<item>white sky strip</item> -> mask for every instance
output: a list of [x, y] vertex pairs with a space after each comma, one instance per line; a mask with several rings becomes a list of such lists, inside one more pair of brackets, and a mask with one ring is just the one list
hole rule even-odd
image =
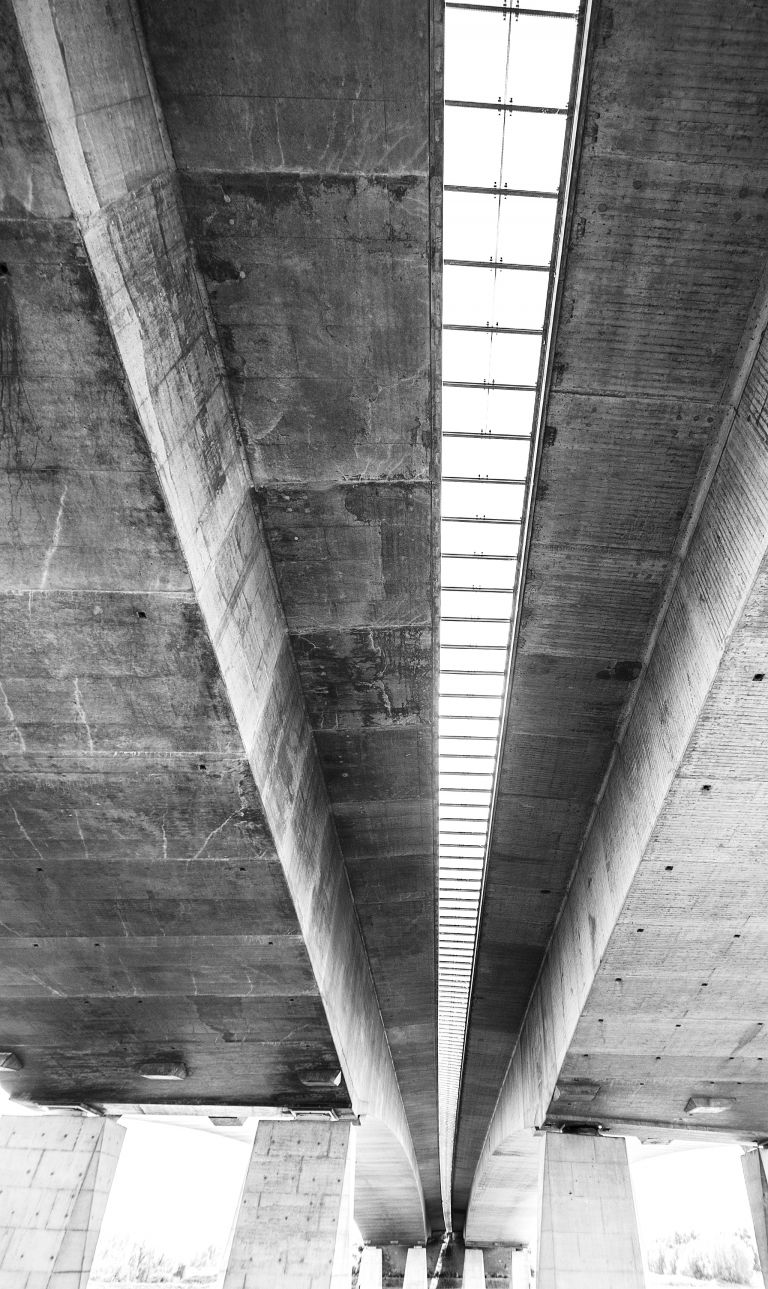
[[543, 345], [548, 323], [563, 168], [577, 32], [578, 0], [460, 3], [447, 2], [445, 17], [445, 114], [442, 457], [441, 520], [441, 623], [439, 729], [439, 1055], [441, 1171], [446, 1222], [449, 1229], [454, 1141], [478, 920], [505, 703], [511, 634], [530, 477], [534, 423], [544, 367]]

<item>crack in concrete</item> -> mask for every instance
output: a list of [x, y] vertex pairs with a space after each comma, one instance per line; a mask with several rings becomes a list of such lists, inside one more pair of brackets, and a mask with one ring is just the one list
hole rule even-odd
[[197, 859], [201, 857], [211, 840], [219, 833], [235, 818], [243, 812], [238, 809], [229, 816], [218, 826], [211, 831], [206, 838], [199, 849], [193, 857], [193, 859]]
[[85, 859], [90, 859], [89, 854], [78, 816], [78, 812], [76, 809], [73, 811], [79, 835], [83, 847]]
[[26, 743], [22, 732], [17, 725], [13, 711], [11, 707], [5, 690], [1, 682], [0, 684], [0, 693], [7, 716], [14, 733], [18, 737], [20, 751], [26, 754]]
[[34, 842], [22, 823], [14, 806], [10, 807], [17, 825], [22, 835], [41, 859], [45, 859], [42, 853]]
[[79, 686], [79, 681], [76, 675], [73, 680], [75, 705], [79, 720], [82, 725], [85, 729], [87, 735], [89, 751], [92, 754], [96, 751], [90, 728], [83, 706]]
[[59, 545], [61, 534], [63, 512], [69, 484], [65, 484], [59, 500], [59, 506], [54, 528], [52, 543], [47, 552], [44, 559], [39, 590], [45, 590], [51, 564]]

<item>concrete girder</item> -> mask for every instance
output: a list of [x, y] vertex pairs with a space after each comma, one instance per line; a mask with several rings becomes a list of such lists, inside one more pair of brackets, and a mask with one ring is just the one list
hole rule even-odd
[[240, 433], [223, 376], [223, 364], [204, 289], [183, 228], [175, 169], [136, 14], [129, 0], [107, 11], [95, 3], [50, 5], [39, 0], [18, 0], [14, 7], [34, 79], [72, 207], [81, 230], [114, 339], [182, 549], [294, 903], [355, 1112], [386, 1124], [413, 1178], [411, 1223], [426, 1233], [423, 1196], [413, 1146], [306, 711]]
[[[466, 1238], [479, 1242], [517, 1238], [506, 1217], [485, 1199], [500, 1183], [505, 1154], [522, 1132], [542, 1125], [549, 1116], [564, 1117], [554, 1096], [576, 1029], [639, 868], [648, 851], [724, 657], [768, 555], [768, 418], [765, 407], [768, 354], [765, 296], [760, 295], [741, 347], [742, 364], [730, 390], [718, 451], [700, 491], [678, 569], [658, 623], [653, 648], [615, 752], [581, 850], [579, 862], [549, 946], [502, 1087], [475, 1173], [466, 1223]], [[565, 1117], [591, 1117], [594, 1108], [582, 1101], [581, 1114], [571, 1105]]]

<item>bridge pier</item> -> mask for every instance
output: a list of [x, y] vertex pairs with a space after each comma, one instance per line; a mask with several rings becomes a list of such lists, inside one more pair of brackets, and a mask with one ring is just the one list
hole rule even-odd
[[485, 1276], [483, 1250], [479, 1249], [469, 1249], [465, 1250], [462, 1289], [485, 1289]]
[[354, 1184], [354, 1142], [351, 1122], [316, 1119], [296, 1121], [260, 1121], [244, 1187], [225, 1279], [225, 1289], [349, 1289], [351, 1281], [350, 1225]]
[[763, 1152], [758, 1146], [745, 1152], [742, 1158], [742, 1167], [752, 1218], [760, 1266], [764, 1279], [768, 1280], [768, 1179], [766, 1178], [765, 1159]]
[[358, 1278], [358, 1289], [382, 1289], [382, 1249], [367, 1245], [362, 1252]]
[[67, 1115], [0, 1117], [0, 1276], [4, 1289], [22, 1289], [29, 1284], [38, 1289], [67, 1289], [72, 1283], [85, 1284], [89, 1274], [125, 1130], [110, 1120]]
[[406, 1256], [405, 1273], [403, 1283], [403, 1289], [427, 1289], [427, 1259], [425, 1247], [418, 1246], [409, 1249]]
[[623, 1138], [548, 1133], [546, 1137], [543, 1187], [538, 1258], [537, 1289], [644, 1289], [645, 1280], [625, 1143]]

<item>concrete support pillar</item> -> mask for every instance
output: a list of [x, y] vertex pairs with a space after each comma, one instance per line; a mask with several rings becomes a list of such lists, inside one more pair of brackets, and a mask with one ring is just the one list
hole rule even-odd
[[316, 1120], [259, 1122], [236, 1224], [223, 1289], [348, 1289], [351, 1282], [350, 1220], [354, 1177], [354, 1144], [350, 1123]]
[[110, 1120], [75, 1116], [18, 1116], [0, 1117], [0, 1281], [4, 1289], [67, 1289], [87, 1283], [106, 1205], [126, 1130]]
[[382, 1289], [382, 1249], [371, 1246], [365, 1246], [362, 1252], [358, 1279], [358, 1289]]
[[531, 1253], [528, 1248], [512, 1250], [511, 1266], [510, 1289], [530, 1289], [531, 1281]]
[[537, 1289], [644, 1289], [644, 1272], [624, 1138], [549, 1133], [546, 1137], [538, 1260]]
[[764, 1153], [757, 1147], [746, 1152], [742, 1157], [742, 1166], [747, 1193], [750, 1206], [760, 1266], [764, 1281], [768, 1284], [768, 1182], [766, 1175]]
[[485, 1277], [483, 1251], [479, 1249], [467, 1249], [465, 1253], [462, 1283], [462, 1289], [485, 1289]]
[[422, 1247], [416, 1247], [408, 1250], [403, 1283], [403, 1289], [427, 1289], [427, 1268], [426, 1249]]

